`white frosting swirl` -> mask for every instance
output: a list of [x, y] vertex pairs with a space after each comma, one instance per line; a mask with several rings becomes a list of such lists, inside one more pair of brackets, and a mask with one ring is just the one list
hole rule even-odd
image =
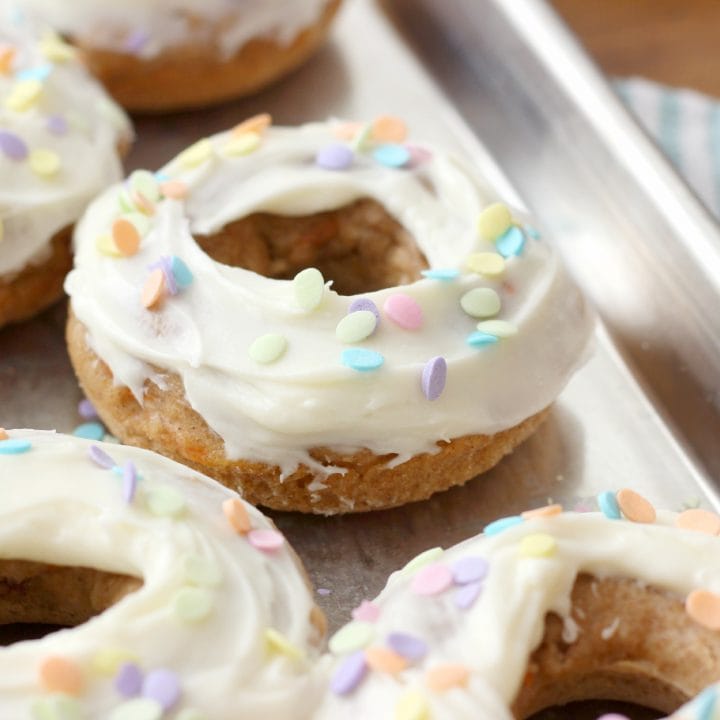
[[16, 0], [19, 7], [31, 8], [39, 13], [60, 31], [92, 47], [134, 54], [144, 58], [152, 58], [170, 48], [188, 45], [215, 46], [223, 57], [229, 57], [252, 38], [271, 38], [283, 44], [289, 44], [299, 32], [315, 23], [320, 16], [328, 0], [201, 0], [126, 0], [122, 2], [107, 0], [72, 0], [68, 2], [53, 0]]
[[[10, 431], [11, 440], [25, 439], [33, 443], [29, 451], [15, 455], [0, 454], [0, 472], [4, 490], [0, 518], [0, 557], [91, 568], [142, 577], [144, 585], [95, 618], [75, 628], [47, 635], [41, 639], [0, 648], [0, 717], [21, 720], [40, 717], [31, 710], [33, 704], [47, 696], [38, 683], [38, 667], [45, 656], [61, 656], [79, 667], [85, 679], [77, 717], [110, 718], [124, 700], [113, 685], [113, 677], [96, 673], [98, 659], [110, 650], [133, 658], [145, 673], [157, 668], [169, 668], [180, 681], [181, 697], [174, 711], [194, 709], [199, 717], [217, 720], [236, 720], [239, 711], [245, 717], [284, 720], [309, 717], [322, 685], [324, 663], [319, 658], [319, 633], [309, 620], [314, 603], [294, 554], [286, 543], [274, 551], [261, 551], [232, 529], [223, 514], [222, 502], [237, 496], [206, 477], [148, 451], [108, 444], [96, 444], [120, 466], [132, 460], [140, 475], [136, 496], [130, 505], [123, 499], [119, 475], [94, 463], [88, 455], [91, 442], [43, 431]], [[212, 597], [208, 616], [189, 623], [175, 611], [178, 594], [189, 587], [198, 587]], [[151, 497], [158, 492], [171, 493], [185, 505], [178, 515], [158, 517], [149, 510]], [[269, 649], [265, 632], [269, 628], [280, 633], [297, 652], [298, 658]], [[186, 572], [188, 559], [203, 566], [201, 575], [217, 577], [206, 586]], [[254, 529], [270, 529], [274, 526], [256, 510], [244, 503]]]
[[[317, 446], [368, 448], [377, 454], [398, 453], [397, 463], [421, 452], [433, 452], [436, 441], [474, 433], [493, 433], [512, 426], [551, 404], [582, 359], [592, 326], [591, 315], [549, 245], [528, 237], [523, 254], [508, 258], [502, 278], [490, 279], [468, 271], [464, 263], [471, 253], [496, 250], [492, 243], [479, 239], [476, 219], [493, 198], [474, 169], [433, 147], [427, 160], [413, 169], [388, 169], [374, 160], [371, 153], [357, 153], [348, 171], [328, 171], [313, 164], [316, 153], [334, 139], [332, 122], [292, 128], [269, 128], [254, 153], [231, 158], [222, 151], [230, 139], [228, 132], [204, 141], [207, 160], [189, 170], [177, 159], [160, 171], [190, 188], [186, 201], [161, 200], [137, 255], [121, 260], [99, 254], [95, 245], [120, 212], [117, 187], [107, 191], [89, 209], [76, 232], [76, 266], [65, 284], [77, 317], [87, 327], [89, 344], [111, 369], [117, 383], [128, 385], [141, 403], [143, 383], [156, 377], [150, 365], [181, 375], [189, 403], [224, 440], [228, 457], [265, 461], [289, 473], [301, 462], [313, 466], [306, 450]], [[269, 279], [247, 270], [217, 263], [199, 248], [192, 234], [212, 234], [233, 220], [257, 211], [302, 215], [338, 208], [364, 196], [376, 199], [409, 231], [433, 268], [456, 268], [460, 275], [449, 283], [427, 277], [405, 286], [366, 293], [379, 309], [399, 290], [417, 302], [425, 315], [423, 328], [408, 332], [383, 316], [375, 333], [358, 346], [382, 353], [385, 362], [378, 371], [361, 373], [344, 366], [339, 359], [346, 346], [337, 340], [334, 331], [355, 298], [340, 295], [328, 287], [319, 308], [308, 313], [296, 305], [292, 281]], [[514, 324], [517, 334], [481, 351], [465, 343], [478, 321], [461, 310], [460, 299], [469, 290], [481, 287], [496, 289], [503, 306], [497, 318]], [[168, 299], [157, 312], [148, 312], [138, 300], [150, 264], [163, 255], [180, 257], [196, 278], [188, 289]], [[284, 357], [272, 364], [260, 365], [247, 354], [253, 340], [267, 333], [282, 334], [289, 345]], [[447, 360], [447, 383], [441, 396], [431, 403], [422, 393], [420, 377], [424, 366], [435, 355]]]
[[[0, 71], [0, 131], [11, 148], [7, 152], [0, 141], [0, 277], [12, 276], [31, 262], [42, 260], [49, 241], [56, 232], [74, 222], [92, 197], [109, 184], [123, 177], [118, 154], [119, 146], [130, 141], [131, 131], [128, 119], [77, 59], [69, 55], [73, 52], [40, 26], [13, 11], [14, 3], [1, 0], [0, 5], [0, 54], [8, 64], [7, 72]], [[34, 82], [40, 83], [36, 99], [19, 105], [13, 102]], [[38, 150], [59, 163], [56, 170], [35, 166]], [[17, 155], [18, 142], [25, 149]]]

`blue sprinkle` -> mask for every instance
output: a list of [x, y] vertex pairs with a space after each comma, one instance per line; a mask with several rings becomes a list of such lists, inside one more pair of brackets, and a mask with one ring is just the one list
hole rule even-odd
[[539, 230], [538, 230], [532, 226], [526, 225], [524, 228], [526, 234], [530, 237], [535, 240], [540, 240], [542, 236]]
[[170, 262], [171, 271], [177, 284], [180, 289], [185, 289], [193, 282], [194, 276], [183, 260], [176, 256], [172, 256]]
[[383, 144], [376, 149], [373, 153], [374, 159], [382, 165], [392, 168], [400, 168], [404, 166], [410, 161], [411, 157], [409, 150], [405, 146], [397, 144]]
[[156, 171], [154, 175], [155, 179], [158, 183], [163, 183], [168, 181], [171, 179], [170, 175], [162, 171]]
[[28, 68], [20, 71], [15, 74], [15, 79], [21, 81], [36, 80], [42, 82], [46, 80], [52, 71], [53, 67], [52, 65], [48, 63], [31, 68]]
[[521, 516], [510, 516], [508, 517], [501, 518], [492, 522], [484, 528], [484, 534], [489, 536], [498, 534], [510, 528], [523, 523], [524, 521]]
[[105, 434], [105, 430], [102, 424], [98, 422], [88, 422], [79, 425], [74, 429], [72, 434], [77, 437], [85, 439], [98, 441], [102, 440]]
[[445, 269], [441, 269], [430, 269], [421, 271], [421, 274], [426, 278], [442, 281], [451, 281], [457, 278], [460, 274], [459, 270], [449, 268]]
[[619, 520], [622, 518], [620, 510], [614, 493], [610, 491], [604, 491], [597, 496], [598, 505], [603, 513], [608, 519]]
[[509, 229], [495, 241], [496, 248], [499, 254], [505, 258], [520, 255], [524, 249], [525, 243], [525, 237], [522, 231], [517, 226], [513, 226]]
[[29, 451], [32, 446], [31, 442], [27, 439], [15, 438], [11, 438], [0, 441], [0, 455], [8, 455], [21, 454]]
[[467, 344], [473, 347], [480, 348], [497, 343], [499, 341], [497, 336], [481, 331], [475, 331], [466, 338]]
[[380, 353], [370, 350], [358, 348], [351, 348], [343, 351], [341, 355], [341, 360], [343, 364], [350, 368], [361, 372], [375, 370], [381, 367], [384, 362], [384, 358]]
[[716, 692], [715, 688], [711, 686], [702, 691], [697, 697], [693, 704], [695, 707], [697, 720], [713, 720], [714, 710], [716, 702]]

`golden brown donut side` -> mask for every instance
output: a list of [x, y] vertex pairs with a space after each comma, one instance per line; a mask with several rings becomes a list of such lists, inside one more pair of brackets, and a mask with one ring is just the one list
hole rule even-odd
[[363, 511], [392, 507], [427, 498], [437, 492], [462, 484], [492, 467], [534, 432], [549, 412], [547, 408], [508, 429], [493, 435], [470, 435], [438, 443], [440, 450], [433, 454], [420, 454], [395, 467], [387, 467], [392, 455], [378, 456], [366, 449], [353, 453], [339, 453], [326, 448], [313, 448], [309, 454], [322, 464], [346, 469], [345, 474], [335, 473], [322, 480], [323, 487], [311, 489], [316, 474], [303, 465], [280, 482], [280, 468], [263, 463], [226, 459], [223, 441], [187, 403], [181, 380], [174, 372], [163, 376], [165, 387], [161, 391], [154, 383], [146, 382], [143, 406], [139, 405], [127, 387], [114, 384], [112, 372], [87, 344], [87, 329], [70, 310], [67, 330], [69, 354], [83, 390], [95, 406], [109, 429], [125, 443], [148, 448], [203, 472], [241, 493], [248, 502], [280, 510], [293, 510], [322, 514]]

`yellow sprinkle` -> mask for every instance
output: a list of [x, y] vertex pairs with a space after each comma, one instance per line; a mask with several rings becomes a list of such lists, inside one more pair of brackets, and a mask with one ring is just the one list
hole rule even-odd
[[294, 661], [300, 661], [304, 659], [304, 653], [287, 639], [282, 633], [272, 628], [266, 628], [264, 635], [268, 649], [271, 653], [283, 655]]
[[48, 32], [39, 43], [39, 47], [40, 51], [45, 58], [51, 62], [60, 63], [72, 60], [76, 55], [75, 49], [54, 32]]
[[489, 241], [493, 241], [502, 235], [511, 227], [512, 221], [511, 213], [506, 205], [502, 203], [493, 203], [482, 211], [478, 220], [478, 231], [482, 239]]
[[102, 254], [111, 257], [119, 258], [120, 257], [124, 257], [115, 244], [110, 234], [104, 234], [97, 237], [96, 242], [96, 249]]
[[522, 556], [537, 558], [553, 556], [557, 549], [557, 544], [554, 537], [545, 533], [537, 533], [525, 536], [521, 541], [520, 546], [520, 552]]
[[4, 104], [6, 109], [18, 112], [24, 112], [31, 108], [39, 99], [43, 90], [43, 86], [41, 82], [37, 80], [31, 79], [16, 82], [5, 100]]
[[246, 132], [233, 137], [230, 141], [223, 146], [222, 153], [228, 156], [241, 156], [250, 154], [259, 147], [261, 140], [260, 135], [256, 132]]
[[115, 676], [120, 666], [125, 663], [137, 660], [136, 656], [128, 651], [115, 648], [106, 648], [97, 652], [93, 657], [91, 661], [91, 667], [94, 672], [102, 676], [111, 677]]
[[38, 148], [31, 151], [29, 158], [29, 165], [33, 172], [39, 176], [46, 179], [51, 178], [59, 172], [61, 165], [61, 161], [58, 154], [50, 150]]
[[200, 165], [209, 159], [213, 153], [213, 146], [209, 139], [205, 138], [198, 141], [180, 153], [176, 159], [180, 166], [186, 169], [191, 169]]
[[466, 261], [466, 266], [473, 272], [490, 277], [495, 277], [501, 275], [505, 269], [505, 260], [500, 254], [492, 252], [483, 252], [481, 253], [475, 253], [469, 256]]
[[426, 699], [418, 692], [411, 691], [404, 694], [398, 702], [395, 708], [395, 720], [430, 720], [429, 709]]

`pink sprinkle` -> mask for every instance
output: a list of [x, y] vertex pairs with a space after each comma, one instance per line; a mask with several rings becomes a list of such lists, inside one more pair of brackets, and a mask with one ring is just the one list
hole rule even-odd
[[380, 617], [380, 608], [371, 601], [363, 600], [359, 606], [352, 611], [352, 616], [354, 620], [370, 622], [374, 622]]
[[404, 329], [412, 330], [419, 329], [423, 323], [423, 313], [421, 308], [417, 302], [409, 296], [401, 293], [397, 293], [389, 297], [385, 302], [383, 308], [389, 319]]
[[284, 543], [284, 537], [278, 531], [270, 529], [256, 529], [250, 531], [247, 535], [250, 544], [257, 549], [271, 552], [279, 549]]
[[424, 164], [432, 158], [432, 153], [427, 149], [423, 147], [414, 145], [405, 145], [410, 154], [410, 160], [409, 167], [415, 168]]
[[411, 584], [411, 591], [419, 595], [435, 595], [440, 593], [447, 589], [452, 583], [452, 572], [447, 566], [440, 564], [433, 564], [423, 567], [414, 577]]

